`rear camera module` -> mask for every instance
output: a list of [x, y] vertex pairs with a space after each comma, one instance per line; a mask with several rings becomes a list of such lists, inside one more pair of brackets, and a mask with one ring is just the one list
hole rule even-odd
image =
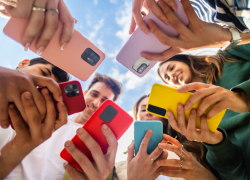
[[142, 64], [141, 65], [137, 70], [137, 72], [141, 74], [148, 66], [148, 65], [144, 63]]
[[66, 96], [69, 97], [77, 96], [80, 92], [79, 88], [77, 84], [71, 84], [64, 87], [64, 88]]
[[93, 66], [95, 66], [98, 61], [100, 60], [100, 56], [90, 48], [87, 48], [83, 53], [81, 56], [82, 59], [88, 63]]
[[133, 65], [132, 67], [136, 72], [140, 74], [144, 72], [146, 68], [150, 65], [150, 61], [142, 57], [140, 57]]

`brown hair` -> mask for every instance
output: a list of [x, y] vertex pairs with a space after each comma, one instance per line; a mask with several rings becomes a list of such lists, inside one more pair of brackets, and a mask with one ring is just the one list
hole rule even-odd
[[[163, 132], [177, 139], [184, 147], [187, 151], [192, 153], [193, 155], [197, 160], [200, 163], [206, 168], [209, 170], [210, 170], [209, 166], [206, 159], [206, 153], [207, 151], [203, 144], [199, 142], [191, 141], [187, 140], [187, 138], [183, 135], [180, 133], [176, 131], [169, 125], [168, 120], [169, 119], [162, 118], [166, 121], [166, 124], [168, 125], [164, 126]], [[145, 95], [143, 96], [137, 100], [133, 107], [133, 114], [135, 118], [136, 121], [140, 102], [147, 97], [149, 97], [149, 95]]]
[[163, 82], [167, 83], [160, 75], [159, 70], [161, 66], [165, 63], [169, 61], [178, 61], [186, 63], [191, 69], [192, 73], [196, 75], [201, 78], [205, 81], [210, 84], [214, 83], [217, 79], [221, 77], [222, 73], [222, 69], [224, 64], [224, 62], [234, 62], [239, 61], [234, 59], [228, 58], [218, 54], [213, 56], [204, 56], [186, 55], [182, 54], [180, 55], [176, 55], [169, 59], [160, 63], [159, 66], [158, 70], [158, 74], [162, 80]]
[[95, 83], [100, 82], [102, 82], [106, 84], [109, 88], [110, 87], [114, 94], [115, 95], [113, 101], [116, 101], [121, 93], [122, 91], [122, 87], [121, 83], [118, 82], [118, 81], [111, 78], [105, 75], [102, 75], [98, 73], [97, 72], [94, 76], [94, 77], [91, 82], [88, 88], [88, 91]]

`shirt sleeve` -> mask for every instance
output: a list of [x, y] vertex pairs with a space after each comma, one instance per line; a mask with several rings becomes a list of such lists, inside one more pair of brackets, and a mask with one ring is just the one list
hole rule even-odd
[[207, 160], [210, 165], [219, 173], [222, 179], [228, 179], [229, 176], [231, 180], [232, 179], [249, 179], [246, 167], [245, 168], [244, 159], [241, 150], [238, 146], [232, 143], [227, 134], [225, 130], [218, 128], [218, 130], [222, 132], [224, 137], [224, 141], [223, 142], [216, 145], [211, 145], [204, 143], [203, 143], [206, 147], [208, 151], [207, 154]]

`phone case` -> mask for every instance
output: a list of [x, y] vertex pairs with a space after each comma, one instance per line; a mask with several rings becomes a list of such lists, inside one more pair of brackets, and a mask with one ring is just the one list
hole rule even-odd
[[[83, 127], [101, 147], [104, 154], [106, 154], [108, 146], [107, 140], [106, 139], [102, 132], [101, 127], [103, 124], [107, 124], [108, 126], [113, 132], [117, 140], [119, 140], [121, 136], [122, 136], [132, 123], [133, 122], [133, 118], [126, 112], [112, 101], [110, 100], [106, 100], [97, 110], [91, 117], [84, 125]], [[72, 140], [72, 141], [81, 152], [83, 152], [93, 163], [93, 158], [90, 151], [88, 149], [82, 140], [76, 135], [75, 136]], [[81, 171], [82, 171], [81, 167], [79, 165], [67, 151], [65, 147], [60, 154], [61, 157], [69, 163]]]
[[134, 124], [134, 141], [135, 151], [135, 155], [138, 153], [140, 146], [141, 143], [147, 131], [147, 130], [152, 129], [153, 131], [153, 132], [148, 145], [147, 153], [150, 155], [155, 149], [162, 140], [163, 138], [163, 125], [161, 121], [154, 120], [150, 121], [146, 120], [148, 121], [135, 121]]
[[[141, 57], [141, 53], [144, 52], [159, 54], [170, 48], [170, 46], [165, 45], [160, 42], [151, 32], [147, 35], [142, 31], [138, 28], [137, 28], [126, 43], [122, 48], [116, 57], [117, 61], [119, 62], [127, 68], [136, 75], [140, 77], [143, 77], [157, 62], [158, 61], [153, 61], [147, 60]], [[161, 29], [169, 36], [173, 36], [177, 37], [179, 34], [171, 25], [167, 25], [160, 20], [151, 12], [149, 12], [147, 16], [144, 18], [144, 22], [146, 22], [150, 19], [154, 21], [157, 26]], [[187, 26], [189, 23], [188, 17], [187, 16], [180, 1], [179, 0], [175, 0], [176, 6], [177, 4], [177, 9], [175, 12], [176, 16], [180, 19], [181, 22]], [[147, 68], [142, 72], [140, 73], [134, 69], [140, 68], [137, 64], [138, 62], [140, 65], [139, 61], [146, 64], [145, 67]], [[136, 68], [133, 68], [133, 66], [136, 66]]]
[[[179, 103], [184, 105], [193, 93], [188, 92], [182, 93], [178, 93], [176, 89], [175, 88], [156, 83], [155, 83], [152, 87], [148, 102], [146, 109], [148, 112], [164, 118], [168, 118], [166, 113], [168, 110], [172, 111], [176, 119], [177, 119], [177, 106]], [[219, 125], [226, 111], [226, 109], [216, 115], [212, 118], [207, 120], [209, 130], [212, 132], [215, 132]], [[202, 101], [203, 100], [201, 100], [194, 104], [190, 110], [185, 111], [185, 116], [188, 120], [191, 109], [197, 109]], [[200, 129], [200, 118], [196, 118], [196, 127]], [[206, 114], [214, 105], [211, 105], [204, 113]]]
[[[59, 20], [59, 24], [58, 28], [50, 42], [46, 48], [42, 53], [41, 56], [55, 65], [67, 72], [84, 81], [86, 81], [101, 63], [105, 59], [105, 54], [99, 49], [91, 42], [75, 29], [72, 38], [63, 51], [61, 50], [60, 39], [63, 24]], [[12, 17], [8, 22], [2, 31], [8, 36], [21, 44], [21, 39], [28, 24], [30, 20], [26, 19], [14, 18]], [[96, 54], [95, 55], [99, 56], [99, 60], [91, 65], [90, 60], [83, 57], [86, 53], [89, 48], [93, 50]], [[36, 53], [37, 50], [35, 45], [39, 36], [38, 34], [30, 46], [30, 50]]]
[[[74, 80], [73, 81], [69, 81], [61, 83], [59, 83], [59, 86], [62, 92], [63, 100], [63, 101], [67, 109], [69, 115], [79, 112], [83, 111], [86, 107], [85, 101], [81, 85], [78, 81]], [[72, 87], [72, 91], [66, 90], [67, 86], [71, 86]], [[12, 128], [13, 130], [14, 128], [10, 118], [10, 124]], [[72, 96], [71, 94], [73, 90], [76, 93]], [[37, 89], [40, 91], [42, 90], [42, 87]], [[74, 86], [77, 85], [77, 88], [74, 89], [73, 86]], [[56, 108], [56, 103], [57, 103], [54, 99], [55, 106]], [[70, 92], [70, 96], [69, 94]], [[58, 111], [57, 112], [58, 114]]]

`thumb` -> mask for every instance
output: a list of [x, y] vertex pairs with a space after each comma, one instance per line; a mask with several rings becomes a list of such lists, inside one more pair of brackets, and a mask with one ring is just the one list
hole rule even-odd
[[134, 157], [134, 139], [128, 148], [128, 153], [127, 162], [129, 163]]

